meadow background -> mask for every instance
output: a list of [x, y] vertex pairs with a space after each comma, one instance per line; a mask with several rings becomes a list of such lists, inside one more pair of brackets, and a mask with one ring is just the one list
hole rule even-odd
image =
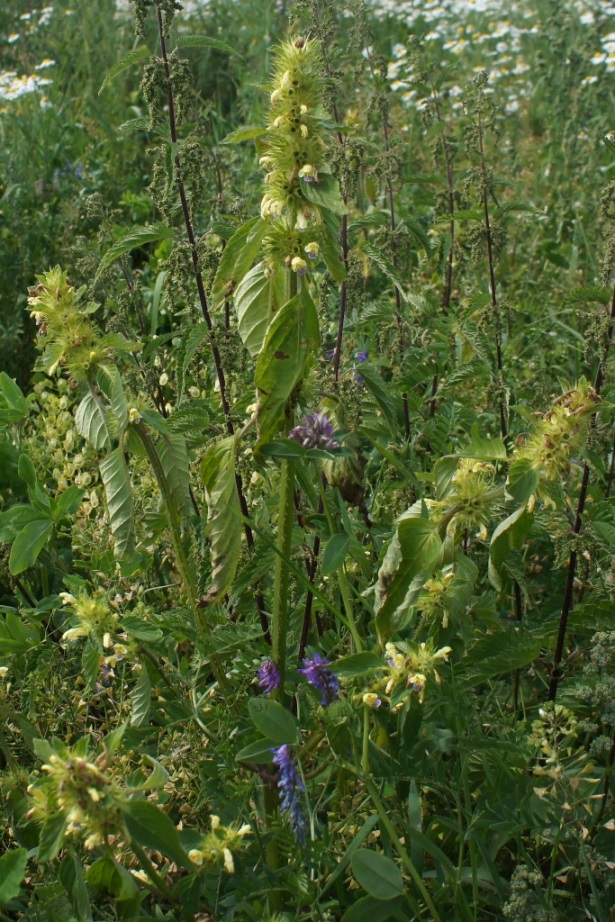
[[[615, 252], [615, 3], [598, 0], [369, 0], [137, 0], [67, 0], [63, 3], [5, 0], [0, 11], [0, 920], [370, 920], [615, 920], [615, 465], [613, 352]], [[293, 110], [292, 86], [306, 105]]]

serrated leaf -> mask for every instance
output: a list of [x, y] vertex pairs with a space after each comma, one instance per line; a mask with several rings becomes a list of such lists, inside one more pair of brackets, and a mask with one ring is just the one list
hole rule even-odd
[[189, 327], [182, 338], [181, 343], [177, 351], [177, 386], [178, 390], [177, 403], [180, 404], [183, 399], [185, 388], [186, 377], [195, 354], [203, 342], [208, 338], [209, 333], [206, 322], [202, 321], [194, 325]]
[[511, 672], [532, 662], [540, 655], [541, 645], [540, 640], [522, 629], [511, 627], [478, 638], [468, 649], [465, 657], [455, 670], [461, 684], [467, 689], [503, 673]]
[[135, 727], [140, 727], [145, 724], [149, 717], [151, 702], [151, 683], [147, 669], [142, 667], [136, 683], [131, 695], [132, 710], [130, 724]]
[[415, 578], [429, 575], [442, 555], [442, 542], [434, 523], [417, 515], [401, 519], [398, 523], [395, 535], [390, 543], [380, 567], [376, 587], [375, 603], [376, 625], [380, 642], [385, 643], [392, 634], [392, 618], [397, 609], [403, 604]]
[[261, 217], [255, 217], [236, 230], [229, 240], [223, 252], [216, 274], [212, 290], [212, 307], [216, 308], [228, 298], [232, 296], [239, 283], [252, 267], [257, 256], [268, 224]]
[[510, 465], [506, 487], [507, 493], [518, 503], [525, 504], [534, 493], [540, 480], [539, 473], [530, 459], [524, 458], [513, 460]]
[[118, 75], [126, 69], [146, 59], [150, 54], [149, 48], [142, 46], [130, 52], [118, 62], [108, 71], [98, 92], [99, 95]]
[[181, 434], [170, 432], [162, 435], [156, 442], [156, 449], [164, 472], [174, 505], [182, 518], [188, 517], [193, 509], [190, 494], [190, 462], [185, 438]]
[[40, 831], [37, 855], [37, 861], [40, 863], [45, 863], [53, 860], [56, 856], [62, 845], [68, 824], [68, 818], [62, 813], [50, 816], [46, 819]]
[[84, 438], [96, 449], [103, 449], [108, 447], [110, 440], [105, 413], [98, 399], [92, 393], [87, 393], [80, 403], [75, 415], [75, 426], [80, 435]]
[[122, 448], [118, 447], [111, 452], [100, 464], [101, 479], [105, 490], [110, 525], [115, 547], [115, 556], [120, 559], [126, 556], [132, 550], [134, 538], [134, 530], [132, 492], [128, 469]]
[[305, 289], [300, 294], [288, 301], [275, 315], [270, 323], [264, 343], [256, 364], [255, 376], [258, 398], [257, 418], [259, 434], [259, 443], [271, 441], [282, 428], [287, 417], [291, 395], [302, 377], [308, 357], [317, 349], [319, 342], [319, 329], [318, 316], [313, 301]]
[[53, 531], [53, 522], [48, 519], [37, 519], [28, 523], [17, 535], [13, 543], [9, 560], [9, 569], [12, 575], [18, 575], [35, 563], [39, 555]]
[[282, 305], [285, 297], [285, 271], [278, 267], [271, 276], [265, 275], [262, 264], [258, 264], [247, 273], [236, 288], [234, 295], [234, 301], [238, 324], [238, 330], [243, 343], [254, 359], [261, 351], [270, 322], [277, 309]]
[[250, 716], [257, 730], [261, 733], [276, 746], [296, 743], [298, 738], [298, 727], [295, 717], [277, 701], [263, 697], [258, 697], [249, 699], [248, 706]]
[[339, 217], [329, 210], [325, 210], [321, 213], [322, 223], [319, 235], [321, 254], [333, 279], [338, 282], [343, 281], [346, 276], [346, 268], [343, 258], [343, 253], [340, 238], [341, 223]]
[[102, 392], [110, 403], [120, 428], [123, 429], [127, 423], [127, 405], [120, 373], [118, 369], [115, 365], [100, 365], [97, 376], [97, 382]]
[[360, 375], [364, 383], [376, 401], [392, 431], [396, 433], [398, 424], [398, 418], [395, 400], [386, 384], [375, 368], [367, 363], [363, 363], [360, 369]]
[[401, 895], [404, 889], [402, 874], [396, 864], [390, 859], [378, 852], [368, 849], [359, 849], [354, 854], [351, 861], [352, 873], [359, 884], [370, 895], [379, 900], [389, 900]]
[[508, 554], [512, 551], [520, 548], [531, 527], [533, 518], [524, 505], [510, 514], [504, 521], [500, 523], [494, 531], [491, 539], [488, 572], [490, 582], [498, 591], [502, 589], [503, 566]]
[[481, 460], [500, 460], [505, 461], [507, 458], [506, 447], [502, 439], [498, 438], [484, 438], [479, 434], [478, 424], [472, 425], [470, 441], [459, 453], [459, 457], [464, 458], [471, 458]]
[[388, 258], [377, 248], [370, 244], [365, 243], [361, 245], [360, 251], [366, 255], [393, 283], [399, 292], [404, 301], [408, 302], [408, 296], [405, 290], [404, 282], [399, 272]]
[[77, 919], [84, 922], [91, 922], [92, 918], [91, 906], [82, 865], [72, 849], [61, 864], [59, 871], [59, 878], [68, 895], [70, 903]]
[[86, 684], [86, 690], [91, 691], [97, 683], [100, 674], [101, 656], [100, 647], [89, 638], [83, 649], [81, 667], [84, 680]]
[[25, 873], [27, 864], [27, 852], [25, 848], [19, 848], [10, 850], [0, 857], [0, 906], [4, 906], [10, 901], [14, 899], [18, 896]]
[[94, 285], [98, 281], [101, 275], [116, 259], [138, 247], [150, 243], [173, 237], [173, 229], [161, 224], [156, 224], [128, 229], [105, 254], [102, 259], [94, 279]]
[[201, 474], [205, 490], [208, 509], [208, 519], [206, 532], [210, 545], [210, 557], [212, 568], [211, 583], [207, 593], [203, 600], [206, 604], [212, 604], [226, 594], [232, 584], [241, 552], [241, 540], [242, 524], [235, 472], [235, 459], [236, 443], [232, 436], [217, 443], [206, 452], [201, 465]]
[[242, 58], [242, 55], [235, 49], [220, 40], [203, 35], [182, 35], [177, 38], [176, 47], [208, 47]]

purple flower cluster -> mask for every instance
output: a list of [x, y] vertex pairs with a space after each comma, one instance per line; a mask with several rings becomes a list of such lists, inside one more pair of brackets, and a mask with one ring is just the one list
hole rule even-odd
[[259, 685], [263, 688], [265, 695], [271, 695], [273, 691], [278, 690], [281, 686], [281, 678], [277, 664], [270, 659], [265, 661], [258, 671]]
[[300, 425], [293, 428], [289, 434], [289, 438], [298, 442], [305, 448], [320, 448], [329, 450], [339, 448], [339, 443], [334, 438], [335, 432], [332, 424], [326, 415], [322, 414], [312, 414], [302, 418]]
[[321, 706], [326, 707], [334, 701], [339, 700], [340, 683], [338, 677], [327, 668], [330, 662], [328, 659], [321, 657], [318, 653], [314, 653], [312, 659], [304, 659], [304, 669], [298, 669], [299, 673], [305, 676], [308, 682], [319, 691], [321, 692]]
[[279, 769], [279, 780], [277, 785], [281, 793], [281, 810], [287, 814], [299, 843], [303, 843], [305, 838], [305, 823], [299, 801], [299, 792], [303, 792], [305, 788], [297, 770], [296, 764], [288, 744], [285, 744], [276, 749], [272, 749], [274, 763]]

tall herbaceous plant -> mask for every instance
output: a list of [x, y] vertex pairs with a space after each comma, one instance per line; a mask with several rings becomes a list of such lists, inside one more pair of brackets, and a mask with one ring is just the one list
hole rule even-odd
[[[613, 92], [606, 5], [557, 8], [548, 0], [518, 14], [490, 4], [280, 2], [135, 0], [108, 13], [119, 37], [134, 13], [137, 34], [103, 79], [99, 92], [127, 115], [118, 132], [142, 174], [105, 178], [99, 143], [85, 152], [70, 225], [83, 228], [61, 265], [38, 273], [26, 300], [38, 354], [30, 390], [0, 371], [0, 783], [6, 819], [0, 826], [0, 919], [241, 920], [601, 920], [613, 915], [615, 719], [613, 333], [615, 324], [612, 138], [600, 109]], [[117, 88], [140, 68], [142, 81], [123, 98]]]

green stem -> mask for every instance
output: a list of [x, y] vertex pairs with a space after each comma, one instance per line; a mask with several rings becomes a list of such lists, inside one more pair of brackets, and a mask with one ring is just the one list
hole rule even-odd
[[274, 575], [274, 593], [271, 632], [272, 636], [272, 655], [280, 673], [281, 683], [279, 698], [283, 702], [286, 664], [290, 577], [290, 570], [288, 564], [291, 555], [292, 531], [294, 512], [295, 463], [292, 458], [282, 462], [280, 478], [280, 499], [276, 545], [277, 553]]
[[403, 863], [417, 887], [431, 915], [431, 922], [441, 922], [441, 918], [421, 877], [405, 848], [402, 844], [383, 804], [373, 781], [368, 777], [363, 777], [363, 781], [378, 812], [382, 824], [390, 837], [391, 841]]
[[371, 718], [370, 709], [365, 703], [363, 706], [363, 729], [362, 752], [361, 768], [363, 773], [367, 775], [369, 772], [369, 738]]

